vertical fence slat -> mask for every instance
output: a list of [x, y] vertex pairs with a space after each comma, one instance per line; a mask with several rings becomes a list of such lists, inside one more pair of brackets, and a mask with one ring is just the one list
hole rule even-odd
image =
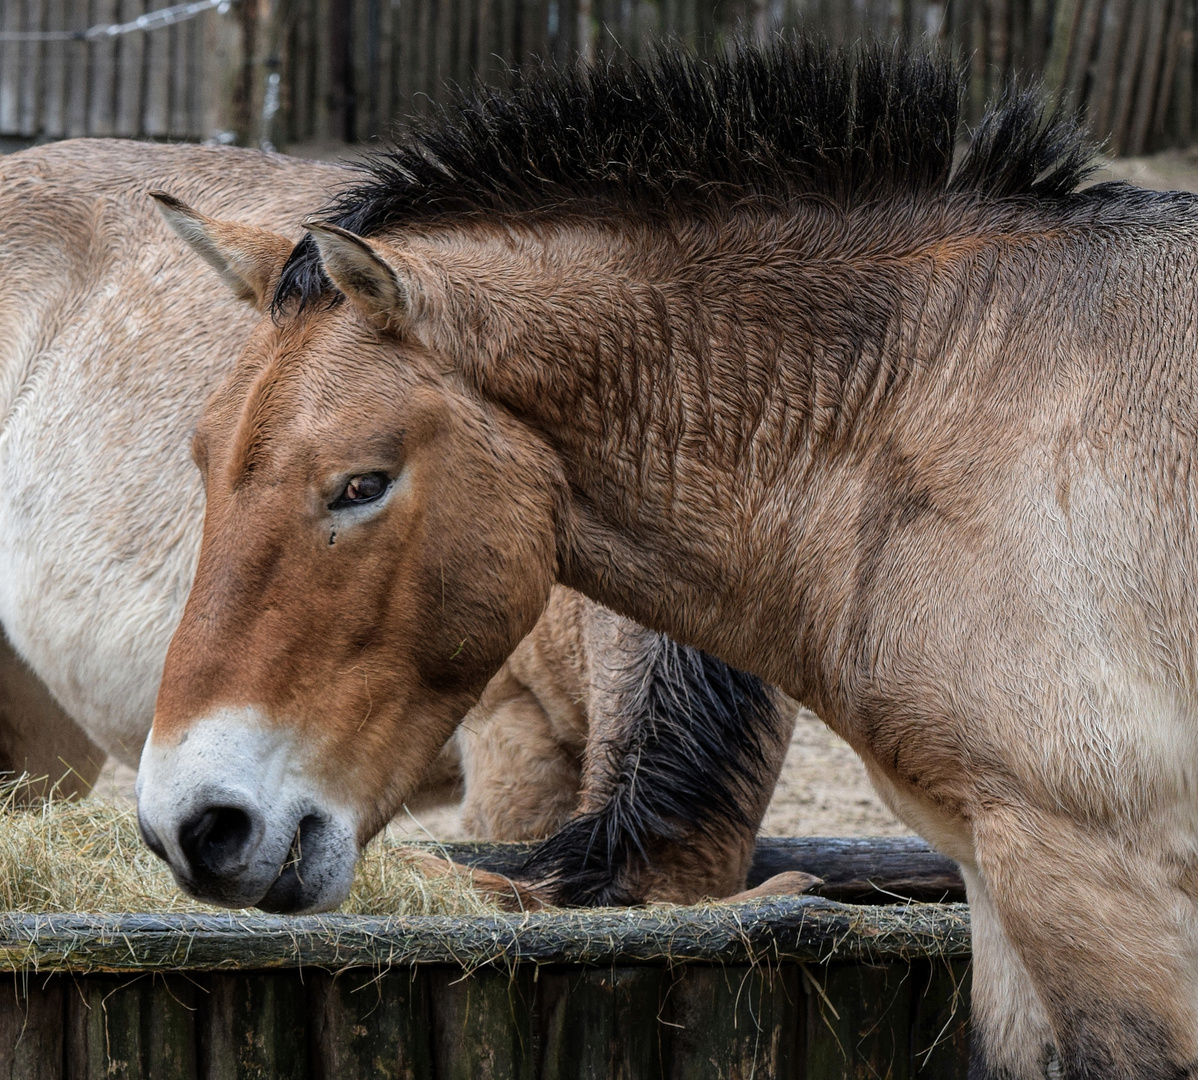
[[537, 1073], [539, 1080], [568, 1080], [575, 1077], [623, 1077], [653, 1080], [661, 1075], [657, 1019], [667, 992], [663, 970], [646, 966], [590, 969], [553, 968], [541, 971], [537, 983], [540, 1051]]
[[[42, 127], [43, 84], [42, 80], [44, 43], [33, 41], [22, 46], [20, 100], [20, 134], [25, 137], [37, 136]], [[47, 0], [26, 0], [26, 25], [30, 30], [41, 31], [45, 30]]]
[[1104, 7], [1099, 50], [1095, 65], [1093, 93], [1091, 98], [1090, 115], [1095, 136], [1102, 137], [1111, 131], [1111, 121], [1115, 109], [1117, 88], [1129, 0], [1108, 0]]
[[214, 1078], [257, 1077], [285, 1077], [289, 1080], [307, 1080], [313, 1074], [308, 1041], [306, 987], [290, 972], [266, 973], [239, 972], [234, 974], [214, 974], [210, 977], [209, 992], [204, 1008], [201, 1048], [201, 1076]]
[[26, 972], [6, 975], [0, 988], [0, 1075], [6, 1080], [64, 1080], [65, 1055], [63, 1045], [63, 1035], [66, 1024], [65, 980], [61, 978], [50, 979]]
[[459, 969], [430, 968], [427, 975], [432, 1011], [433, 1052], [438, 1065], [437, 1076], [443, 1080], [533, 1080], [533, 1064], [531, 1019], [536, 988], [528, 971], [520, 968], [512, 977], [505, 971], [487, 968], [465, 976]]
[[[67, 45], [65, 56], [66, 117], [65, 134], [72, 138], [88, 134], [88, 100], [90, 53], [89, 45], [83, 41], [69, 41]], [[90, 13], [87, 3], [72, 3], [68, 2], [68, 29], [87, 29], [90, 19]]]
[[804, 993], [797, 966], [789, 964], [784, 971], [763, 965], [696, 965], [679, 967], [664, 1006], [659, 1034], [663, 1042], [667, 1078], [681, 1080], [704, 1076], [755, 1077], [789, 1077], [801, 1074], [798, 1059], [804, 1039], [803, 1025], [795, 1020], [804, 1016]]
[[882, 1075], [894, 1080], [907, 1080], [911, 1076], [910, 1043], [912, 996], [908, 970], [902, 964], [834, 964], [824, 967], [807, 967], [807, 978], [819, 984], [808, 993], [807, 1047], [806, 1076], [841, 1076], [848, 1080], [871, 1080]]
[[[5, 42], [0, 47], [0, 134], [17, 135], [20, 129], [20, 80], [21, 44], [14, 42]], [[9, 1], [0, 5], [0, 28], [10, 32], [23, 30], [23, 5]]]
[[417, 968], [412, 974], [401, 970], [381, 975], [372, 972], [316, 973], [310, 977], [311, 1026], [314, 1043], [313, 1056], [320, 1064], [322, 1076], [338, 1080], [423, 1080], [436, 1074], [430, 1044], [430, 1021], [424, 973]]
[[959, 1080], [967, 1075], [969, 1058], [969, 1011], [970, 967], [969, 960], [934, 960], [913, 963], [911, 974], [911, 985], [913, 994], [912, 1035], [913, 1075], [920, 1080]]
[[[131, 33], [123, 36], [118, 43], [117, 78], [117, 96], [115, 126], [115, 133], [128, 138], [140, 134], [142, 77], [146, 42], [144, 33]], [[144, 0], [121, 0], [119, 11], [120, 22], [129, 22], [144, 13]]]
[[[65, 112], [65, 72], [66, 47], [64, 42], [47, 42], [44, 50], [43, 89], [43, 123], [42, 134], [49, 138], [58, 138], [64, 134], [66, 125]], [[47, 11], [46, 26], [49, 31], [63, 30], [66, 25], [66, 0], [47, 0]]]
[[1193, 136], [1193, 101], [1195, 54], [1194, 45], [1195, 21], [1195, 4], [1184, 3], [1180, 5], [1182, 13], [1182, 22], [1179, 38], [1175, 93], [1175, 145], [1188, 146]]
[[1173, 108], [1176, 89], [1176, 72], [1181, 45], [1182, 29], [1182, 9], [1185, 5], [1185, 0], [1173, 0], [1170, 4], [1169, 21], [1165, 36], [1163, 67], [1160, 78], [1155, 106], [1152, 132], [1153, 142], [1158, 145], [1163, 142], [1171, 112]]
[[1137, 155], [1145, 152], [1157, 101], [1157, 92], [1164, 50], [1169, 5], [1168, 0], [1148, 0], [1147, 27], [1145, 33], [1141, 71], [1136, 83], [1135, 103], [1124, 152]]
[[1120, 72], [1116, 85], [1115, 103], [1111, 121], [1111, 147], [1114, 154], [1124, 153], [1129, 140], [1132, 109], [1137, 87], [1137, 78], [1141, 71], [1150, 5], [1149, 0], [1139, 0], [1133, 6], [1120, 66]]
[[[116, 125], [114, 112], [117, 80], [116, 63], [117, 43], [115, 38], [102, 36], [93, 40], [90, 45], [90, 87], [87, 122], [88, 134], [95, 136], [108, 136], [114, 134]], [[91, 17], [94, 25], [117, 23], [119, 9], [117, 0], [92, 0]]]
[[[143, 78], [144, 93], [142, 119], [142, 134], [154, 137], [165, 137], [170, 131], [170, 83], [171, 43], [169, 30], [159, 29], [147, 34], [143, 49], [145, 68]], [[147, 0], [147, 10], [156, 10], [167, 5], [170, 0]]]

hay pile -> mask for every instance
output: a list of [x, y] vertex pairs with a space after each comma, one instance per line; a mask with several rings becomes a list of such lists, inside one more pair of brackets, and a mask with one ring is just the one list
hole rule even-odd
[[[158, 913], [215, 910], [183, 895], [166, 867], [141, 841], [134, 806], [89, 799], [77, 801], [51, 797], [26, 808], [17, 803], [18, 782], [0, 784], [0, 909], [36, 913], [75, 912], [125, 912]], [[373, 841], [360, 861], [353, 889], [340, 911], [366, 915], [454, 915], [493, 914], [499, 909], [455, 876], [428, 877], [385, 836]]]

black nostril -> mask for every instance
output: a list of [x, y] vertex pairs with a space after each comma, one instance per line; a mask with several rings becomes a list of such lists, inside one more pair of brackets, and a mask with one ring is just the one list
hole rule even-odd
[[179, 836], [180, 847], [193, 870], [218, 875], [244, 865], [244, 853], [253, 831], [251, 817], [244, 809], [230, 806], [214, 806], [200, 811], [185, 821], [180, 827]]

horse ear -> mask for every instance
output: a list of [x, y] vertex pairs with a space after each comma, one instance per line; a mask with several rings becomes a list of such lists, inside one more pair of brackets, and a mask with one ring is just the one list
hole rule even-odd
[[402, 269], [393, 265], [371, 241], [339, 227], [324, 222], [308, 221], [303, 225], [310, 233], [319, 251], [325, 272], [336, 287], [375, 325], [386, 325], [396, 328], [411, 324], [416, 316], [418, 285]]
[[162, 190], [150, 192], [167, 224], [198, 254], [213, 267], [238, 298], [264, 311], [270, 301], [275, 280], [294, 247], [293, 241], [262, 228], [206, 217]]

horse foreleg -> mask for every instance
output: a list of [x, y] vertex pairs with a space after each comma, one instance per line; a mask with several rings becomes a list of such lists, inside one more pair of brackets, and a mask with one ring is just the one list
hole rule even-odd
[[974, 922], [974, 1055], [970, 1080], [1039, 1080], [1055, 1074], [1071, 1080], [1173, 1080], [1198, 1076], [1198, 984], [1192, 902], [1171, 878], [1168, 860], [1154, 856], [1150, 842], [1082, 826], [1067, 817], [1024, 808], [993, 809], [974, 823], [975, 866], [966, 875]]

